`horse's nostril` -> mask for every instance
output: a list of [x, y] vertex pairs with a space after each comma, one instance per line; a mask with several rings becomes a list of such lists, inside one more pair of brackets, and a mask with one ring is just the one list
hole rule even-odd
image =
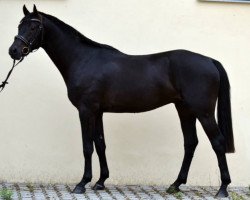
[[9, 49], [9, 52], [12, 54], [16, 54], [17, 52], [17, 48], [13, 47]]

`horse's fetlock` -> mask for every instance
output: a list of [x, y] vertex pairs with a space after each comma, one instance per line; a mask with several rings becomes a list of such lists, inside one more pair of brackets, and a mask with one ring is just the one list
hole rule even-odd
[[101, 174], [101, 176], [104, 180], [105, 179], [109, 178], [109, 171], [108, 170], [104, 170]]
[[222, 185], [226, 185], [226, 186], [230, 184], [231, 183], [231, 179], [229, 178], [227, 178], [223, 179], [222, 177]]
[[175, 182], [174, 184], [180, 186], [178, 185], [185, 184], [186, 184], [187, 180], [187, 178], [185, 177], [179, 176]]
[[82, 183], [84, 183], [84, 185], [87, 183], [91, 182], [92, 178], [92, 176], [84, 176], [81, 182]]

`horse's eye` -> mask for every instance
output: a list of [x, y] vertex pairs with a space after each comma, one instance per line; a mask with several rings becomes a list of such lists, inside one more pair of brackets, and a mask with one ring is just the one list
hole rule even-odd
[[31, 29], [32, 31], [35, 30], [35, 26], [31, 26]]

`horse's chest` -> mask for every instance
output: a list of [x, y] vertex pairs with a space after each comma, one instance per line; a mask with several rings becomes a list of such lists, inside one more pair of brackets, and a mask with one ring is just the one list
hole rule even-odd
[[79, 84], [71, 85], [71, 87], [68, 87], [68, 97], [72, 104], [78, 109], [84, 107], [87, 109], [94, 111], [102, 109], [103, 105], [107, 103], [106, 98], [105, 100], [105, 95], [107, 91], [102, 83], [101, 85], [100, 82], [94, 79], [91, 80], [82, 82], [82, 84]]

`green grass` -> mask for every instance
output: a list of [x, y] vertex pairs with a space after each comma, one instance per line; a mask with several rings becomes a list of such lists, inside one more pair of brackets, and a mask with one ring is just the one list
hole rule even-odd
[[32, 183], [29, 183], [26, 185], [29, 190], [31, 193], [34, 192], [34, 187]]
[[196, 191], [195, 194], [196, 196], [201, 197], [203, 196], [198, 192], [200, 191]]
[[11, 190], [7, 189], [0, 189], [0, 197], [4, 200], [11, 200], [12, 198], [13, 192]]
[[180, 200], [183, 199], [183, 193], [180, 191], [175, 189], [174, 187], [170, 186], [167, 190], [166, 192], [169, 194], [173, 195], [175, 198]]
[[170, 186], [167, 190], [166, 192], [170, 194], [173, 194], [179, 192], [179, 190], [176, 190], [175, 187]]
[[231, 192], [231, 194], [232, 200], [245, 200], [245, 198], [235, 192]]
[[181, 200], [183, 197], [183, 193], [181, 192], [176, 192], [178, 193], [174, 193], [173, 196], [176, 198]]

